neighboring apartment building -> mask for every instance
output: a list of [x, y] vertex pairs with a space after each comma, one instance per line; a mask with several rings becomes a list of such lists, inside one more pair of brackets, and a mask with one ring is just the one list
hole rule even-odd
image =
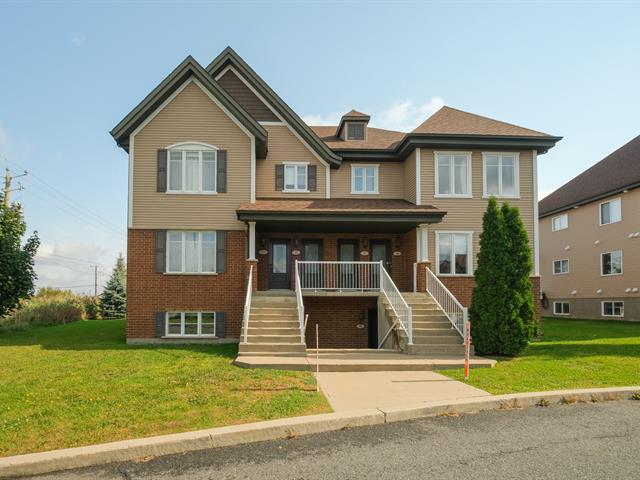
[[[438, 324], [424, 298], [428, 275], [444, 295], [436, 276], [464, 306], [469, 304], [483, 213], [490, 194], [519, 207], [533, 249], [538, 252], [536, 170], [537, 156], [556, 145], [557, 137], [446, 107], [408, 133], [369, 127], [369, 116], [353, 110], [345, 115], [337, 126], [309, 126], [229, 47], [205, 69], [189, 56], [111, 131], [118, 144], [129, 153], [128, 292], [127, 338], [129, 342], [223, 341], [262, 342], [259, 351], [287, 350], [282, 344], [304, 344], [303, 308], [310, 325], [320, 324], [320, 347], [375, 347], [388, 344], [389, 324], [422, 341], [437, 343], [453, 329], [450, 320], [459, 330], [462, 313], [450, 313]], [[414, 308], [409, 308], [410, 295], [397, 292], [417, 292]], [[536, 252], [534, 286], [539, 286]]]
[[575, 318], [640, 320], [640, 187], [640, 135], [540, 201], [539, 207], [541, 238], [541, 275], [547, 315], [566, 316]]

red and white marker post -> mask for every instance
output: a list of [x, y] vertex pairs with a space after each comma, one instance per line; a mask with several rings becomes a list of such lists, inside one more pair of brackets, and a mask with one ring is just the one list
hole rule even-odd
[[470, 349], [470, 323], [471, 322], [467, 321], [466, 326], [465, 350], [465, 355], [464, 376], [466, 382], [469, 378], [469, 371]]

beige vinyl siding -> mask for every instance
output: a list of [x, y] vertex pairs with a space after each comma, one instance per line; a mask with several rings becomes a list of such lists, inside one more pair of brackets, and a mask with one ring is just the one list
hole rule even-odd
[[[309, 149], [291, 131], [286, 125], [263, 125], [268, 133], [268, 154], [266, 159], [257, 160], [257, 175], [256, 196], [266, 198], [280, 197], [289, 198], [295, 197], [308, 198], [325, 198], [326, 174], [326, 166], [319, 161]], [[311, 165], [317, 165], [317, 191], [306, 193], [287, 193], [275, 190], [275, 166], [284, 162], [307, 162]]]
[[[331, 169], [331, 198], [367, 198], [390, 199], [402, 199], [404, 195], [404, 164], [401, 162], [354, 162], [344, 161], [338, 169]], [[379, 194], [351, 194], [351, 183], [352, 165], [362, 165], [360, 164], [373, 165], [379, 165], [378, 170], [378, 180]]]
[[[640, 188], [562, 212], [568, 214], [568, 228], [553, 232], [551, 224], [553, 219], [557, 214], [542, 218], [540, 222], [541, 252], [541, 287], [549, 299], [566, 298], [570, 299], [593, 298], [640, 299], [640, 292], [632, 293], [624, 292], [628, 288], [640, 288], [640, 237], [629, 238], [629, 235], [640, 231]], [[601, 265], [600, 254], [618, 250], [623, 250], [623, 275], [601, 276]], [[616, 198], [621, 198], [622, 221], [606, 225], [600, 226], [599, 204]], [[569, 274], [553, 275], [553, 260], [569, 259]], [[601, 294], [596, 293], [598, 289], [603, 289]], [[575, 289], [577, 294], [570, 295]]]
[[[483, 198], [483, 164], [482, 151], [472, 151], [472, 198], [435, 198], [435, 159], [434, 150], [422, 148], [421, 153], [421, 195], [423, 204], [431, 204], [447, 212], [442, 222], [428, 227], [429, 233], [428, 243], [429, 258], [435, 269], [437, 261], [435, 257], [436, 238], [436, 231], [473, 231], [473, 246], [474, 268], [479, 247], [479, 239], [482, 228], [482, 218], [489, 199]], [[519, 151], [519, 181], [520, 199], [497, 199], [500, 205], [505, 202], [518, 207], [525, 227], [528, 231], [531, 248], [533, 253], [534, 243], [533, 235], [534, 229], [534, 213], [533, 156], [531, 150]], [[443, 148], [436, 151], [445, 151]]]
[[[134, 137], [133, 199], [133, 228], [196, 228], [243, 229], [245, 225], [237, 220], [235, 211], [240, 204], [250, 201], [250, 188], [251, 139], [192, 81]], [[170, 194], [157, 192], [157, 151], [175, 143], [191, 141], [206, 143], [227, 151], [227, 192], [213, 195], [191, 194]]]
[[404, 199], [413, 203], [417, 202], [416, 201], [416, 150], [414, 150], [406, 159], [404, 163]]

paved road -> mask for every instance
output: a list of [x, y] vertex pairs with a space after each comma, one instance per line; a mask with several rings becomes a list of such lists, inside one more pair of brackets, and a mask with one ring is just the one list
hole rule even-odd
[[142, 463], [128, 463], [40, 477], [50, 479], [188, 479], [193, 480], [216, 479], [359, 479], [372, 478], [376, 480], [425, 479], [635, 479], [640, 478], [640, 402], [627, 401], [606, 403], [532, 408], [522, 411], [498, 411], [458, 417], [443, 417], [335, 432], [286, 440], [231, 447], [165, 457]]

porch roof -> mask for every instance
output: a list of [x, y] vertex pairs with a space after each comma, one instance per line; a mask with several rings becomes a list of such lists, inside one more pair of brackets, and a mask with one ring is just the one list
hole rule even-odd
[[244, 203], [237, 211], [237, 218], [242, 221], [255, 221], [258, 231], [303, 232], [356, 232], [360, 233], [375, 232], [403, 233], [421, 224], [430, 223], [439, 223], [446, 213], [432, 205], [416, 205], [403, 199], [370, 199], [345, 198], [341, 199], [260, 199], [253, 203]]

